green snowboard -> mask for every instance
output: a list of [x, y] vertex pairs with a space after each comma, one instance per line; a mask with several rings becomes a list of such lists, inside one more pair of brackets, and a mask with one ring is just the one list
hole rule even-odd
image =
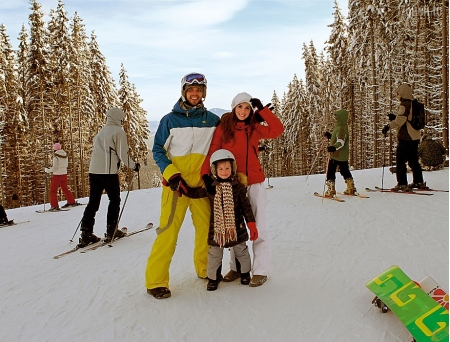
[[417, 342], [426, 342], [449, 341], [449, 312], [441, 305], [434, 300], [411, 280], [398, 266], [393, 266], [366, 284], [366, 287], [370, 290], [385, 303], [388, 307], [403, 323], [413, 336]]

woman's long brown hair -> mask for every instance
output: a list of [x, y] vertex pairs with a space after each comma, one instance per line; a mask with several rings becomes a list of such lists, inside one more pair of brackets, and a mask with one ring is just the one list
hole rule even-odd
[[[238, 120], [234, 109], [230, 112], [226, 113], [222, 115], [220, 123], [222, 127], [222, 141], [224, 142], [235, 141], [234, 133], [236, 125], [240, 120]], [[256, 121], [255, 120], [255, 116], [252, 109], [249, 116], [245, 121], [249, 120], [248, 121], [250, 126], [250, 136], [255, 128]]]

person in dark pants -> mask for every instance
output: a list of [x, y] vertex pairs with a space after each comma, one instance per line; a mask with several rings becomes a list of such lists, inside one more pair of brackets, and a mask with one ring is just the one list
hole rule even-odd
[[[387, 114], [391, 124], [384, 125], [382, 132], [385, 136], [390, 129], [396, 129], [398, 141], [396, 153], [396, 158], [397, 166], [396, 171], [397, 185], [390, 190], [394, 191], [408, 191], [412, 188], [417, 188], [422, 189], [427, 187], [424, 181], [421, 167], [418, 158], [418, 148], [420, 141], [420, 131], [413, 128], [409, 121], [412, 117], [412, 100], [414, 99], [412, 93], [412, 88], [406, 84], [402, 84], [396, 89], [396, 94], [400, 104], [396, 114]], [[408, 185], [407, 176], [407, 162], [412, 171], [413, 177], [413, 183]]]
[[106, 124], [94, 138], [93, 149], [89, 171], [90, 190], [89, 201], [83, 215], [81, 223], [81, 234], [79, 247], [83, 247], [93, 243], [97, 242], [101, 239], [93, 234], [93, 229], [95, 222], [95, 215], [99, 208], [103, 189], [106, 192], [109, 199], [109, 203], [107, 217], [107, 223], [106, 240], [110, 242], [113, 237], [118, 238], [123, 237], [124, 233], [120, 230], [116, 230], [117, 226], [120, 208], [120, 186], [118, 174], [121, 162], [135, 171], [139, 171], [140, 164], [133, 161], [128, 154], [128, 146], [126, 134], [121, 125], [125, 114], [120, 108], [112, 108], [106, 112], [107, 121]]

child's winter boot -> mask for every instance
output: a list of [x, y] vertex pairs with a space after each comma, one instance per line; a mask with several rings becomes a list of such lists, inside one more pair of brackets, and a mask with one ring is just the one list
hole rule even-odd
[[333, 180], [328, 180], [326, 181], [327, 189], [325, 193], [325, 197], [331, 197], [329, 198], [335, 197], [336, 193], [335, 188], [335, 181]]
[[344, 190], [344, 194], [349, 195], [358, 195], [357, 191], [355, 187], [353, 178], [347, 178], [345, 180], [347, 187], [345, 191]]
[[213, 291], [217, 290], [218, 286], [218, 285], [223, 279], [223, 277], [221, 273], [222, 267], [222, 265], [220, 265], [216, 271], [216, 279], [214, 280], [208, 277], [208, 281], [207, 288], [208, 291]]
[[249, 285], [250, 281], [250, 272], [245, 272], [247, 273], [242, 273], [240, 274], [241, 284], [244, 285]]

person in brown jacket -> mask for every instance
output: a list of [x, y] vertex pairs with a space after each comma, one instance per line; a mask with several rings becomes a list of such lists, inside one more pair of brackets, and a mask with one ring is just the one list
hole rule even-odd
[[210, 162], [211, 173], [214, 178], [213, 183], [205, 184], [206, 188], [201, 187], [193, 188], [186, 185], [184, 195], [191, 198], [197, 198], [208, 197], [211, 207], [211, 214], [208, 241], [210, 248], [208, 254], [207, 275], [208, 279], [207, 290], [212, 291], [216, 290], [219, 283], [223, 278], [221, 273], [224, 248], [233, 248], [242, 285], [249, 285], [250, 279], [251, 260], [246, 242], [249, 238], [246, 227], [250, 229], [250, 241], [257, 240], [258, 234], [252, 208], [247, 193], [247, 189], [238, 179], [236, 173], [237, 168], [234, 155], [230, 151], [223, 149], [219, 149], [211, 155]]
[[[413, 101], [412, 88], [407, 84], [401, 84], [396, 91], [397, 98], [399, 99], [400, 103], [396, 114], [388, 114], [390, 124], [385, 125], [382, 132], [385, 136], [390, 129], [396, 129], [398, 141], [396, 153], [396, 159], [397, 167], [396, 171], [397, 185], [390, 190], [394, 191], [409, 191], [413, 188], [421, 189], [426, 188], [426, 184], [423, 180], [422, 170], [418, 158], [418, 148], [420, 140], [420, 131], [413, 128], [409, 121], [412, 117], [412, 99]], [[408, 186], [407, 177], [407, 171], [406, 162], [412, 170], [413, 178], [413, 183]]]

